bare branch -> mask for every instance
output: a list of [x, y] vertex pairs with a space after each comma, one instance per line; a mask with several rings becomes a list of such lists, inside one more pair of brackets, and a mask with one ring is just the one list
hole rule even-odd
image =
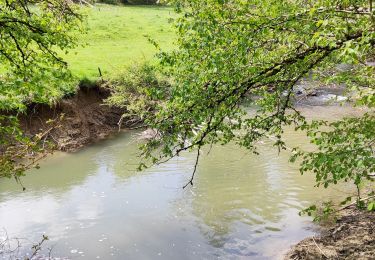
[[189, 185], [193, 186], [193, 182], [194, 178], [197, 168], [200, 156], [200, 146], [197, 151], [197, 154], [195, 163], [193, 172], [191, 177], [188, 183], [187, 183], [183, 186], [183, 190], [184, 189]]

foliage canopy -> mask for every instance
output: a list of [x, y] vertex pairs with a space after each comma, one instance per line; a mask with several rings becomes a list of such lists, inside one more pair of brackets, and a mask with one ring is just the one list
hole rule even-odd
[[[159, 138], [152, 140], [142, 147], [144, 157], [148, 159], [140, 168], [167, 160], [185, 150], [197, 150], [197, 162], [201, 147], [208, 144], [235, 142], [257, 154], [257, 142], [270, 135], [275, 137], [274, 145], [281, 149], [286, 149], [283, 137], [283, 127], [293, 125], [298, 129], [307, 130], [318, 148], [317, 152], [307, 153], [296, 150], [292, 160], [299, 156], [303, 157], [301, 172], [312, 171], [316, 173], [317, 183], [325, 186], [340, 181], [352, 181], [358, 186], [364, 178], [371, 180], [371, 173], [374, 169], [374, 145], [375, 67], [366, 62], [374, 57], [375, 35], [375, 19], [372, 1], [364, 0], [275, 1], [209, 0], [172, 0], [181, 16], [176, 23], [178, 31], [178, 50], [172, 53], [160, 53], [162, 65], [167, 66], [176, 83], [172, 88], [170, 98], [159, 106], [157, 115], [147, 118], [148, 125], [158, 130]], [[293, 105], [294, 88], [309, 77], [315, 81], [345, 84], [349, 90], [355, 90], [358, 96], [354, 102], [369, 107], [369, 112], [362, 117], [340, 120], [330, 125], [331, 129], [324, 132], [320, 127], [328, 122], [308, 122]], [[246, 100], [257, 107], [257, 114], [248, 117], [242, 104]], [[339, 64], [350, 64], [353, 68], [345, 71], [337, 69]]]
[[72, 90], [72, 84], [69, 84], [70, 75], [67, 69], [67, 65], [59, 56], [58, 52], [66, 51], [75, 46], [75, 37], [72, 29], [78, 28], [81, 18], [73, 4], [68, 0], [0, 0], [0, 58], [1, 68], [0, 89], [0, 110], [18, 109], [30, 102], [50, 102], [62, 95], [65, 91]]

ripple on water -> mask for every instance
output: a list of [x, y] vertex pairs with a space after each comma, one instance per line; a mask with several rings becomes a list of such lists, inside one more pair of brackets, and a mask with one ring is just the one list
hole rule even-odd
[[[204, 155], [199, 165], [193, 187], [181, 188], [191, 176], [195, 161], [195, 154], [183, 154], [178, 158], [140, 173], [135, 173], [137, 143], [131, 143], [130, 135], [124, 135], [107, 142], [97, 144], [77, 153], [65, 155], [63, 163], [59, 157], [49, 159], [39, 170], [25, 176], [26, 191], [22, 193], [14, 182], [5, 180], [0, 183], [0, 223], [12, 234], [38, 241], [39, 235], [45, 233], [52, 239], [57, 255], [73, 255], [82, 259], [93, 259], [114, 254], [113, 259], [149, 259], [157, 256], [163, 259], [210, 259], [215, 256], [224, 259], [274, 258], [280, 250], [313, 233], [307, 220], [298, 216], [298, 210], [322, 197], [338, 194], [327, 189], [316, 191], [311, 184], [315, 176], [300, 176], [297, 169], [289, 164], [287, 154], [283, 153], [279, 155], [269, 147], [261, 148], [261, 155], [256, 157], [234, 146], [215, 147], [209, 156]], [[292, 134], [293, 143], [301, 142], [303, 138], [297, 134]], [[270, 145], [265, 141], [264, 146]]]

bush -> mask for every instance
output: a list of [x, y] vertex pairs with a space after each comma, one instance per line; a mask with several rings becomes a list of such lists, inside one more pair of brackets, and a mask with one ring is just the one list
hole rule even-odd
[[157, 67], [146, 63], [136, 64], [129, 67], [108, 83], [111, 92], [111, 96], [106, 101], [107, 104], [117, 107], [124, 108], [128, 111], [122, 117], [136, 117], [143, 120], [151, 113], [156, 110], [158, 105], [169, 96], [170, 86], [170, 80], [163, 75], [158, 69]]

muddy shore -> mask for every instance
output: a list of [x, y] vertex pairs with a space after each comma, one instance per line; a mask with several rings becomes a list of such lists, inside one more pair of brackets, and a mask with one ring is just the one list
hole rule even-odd
[[364, 210], [359, 210], [354, 206], [349, 208], [342, 211], [335, 225], [322, 231], [319, 235], [305, 239], [300, 242], [291, 249], [286, 256], [285, 259], [340, 259], [375, 259], [375, 213]]
[[[20, 123], [23, 130], [27, 135], [32, 136], [42, 133], [46, 133], [46, 140], [53, 142], [56, 146], [57, 150], [69, 152], [75, 151], [89, 144], [105, 138], [119, 131], [120, 128], [119, 123], [121, 116], [126, 112], [122, 109], [106, 105], [103, 101], [109, 96], [110, 92], [104, 88], [95, 86], [89, 87], [81, 87], [74, 96], [63, 99], [53, 106], [37, 104], [30, 105], [27, 112], [20, 117]], [[122, 127], [129, 126], [135, 122], [124, 120]], [[52, 120], [52, 123], [47, 123]]]

